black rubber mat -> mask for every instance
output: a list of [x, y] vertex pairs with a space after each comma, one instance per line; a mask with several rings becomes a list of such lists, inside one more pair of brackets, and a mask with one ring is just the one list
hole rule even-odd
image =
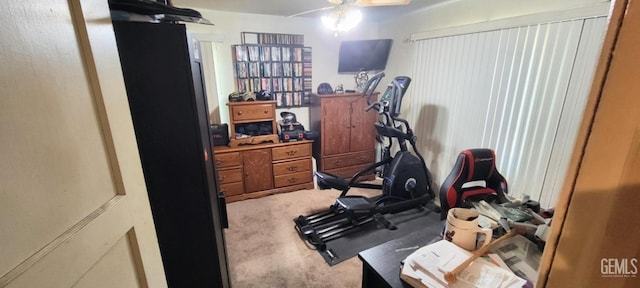
[[358, 229], [340, 238], [332, 240], [326, 243], [327, 249], [319, 252], [327, 263], [332, 266], [357, 255], [360, 252], [383, 243], [402, 237], [420, 229], [428, 229], [441, 232], [443, 227], [443, 221], [440, 220], [440, 214], [427, 209], [412, 209], [406, 211], [385, 216], [386, 218], [398, 228], [395, 230], [389, 230], [376, 221], [372, 221], [359, 227]]

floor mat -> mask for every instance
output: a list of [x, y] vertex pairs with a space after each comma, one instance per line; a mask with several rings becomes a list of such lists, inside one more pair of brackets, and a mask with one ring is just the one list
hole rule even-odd
[[387, 229], [376, 221], [372, 221], [359, 227], [359, 229], [340, 238], [332, 240], [326, 243], [327, 249], [319, 252], [327, 263], [332, 266], [357, 255], [360, 252], [383, 243], [402, 237], [420, 229], [430, 229], [438, 232], [442, 231], [443, 223], [440, 219], [440, 214], [427, 209], [412, 209], [406, 211], [386, 216], [386, 218], [396, 226], [397, 230], [391, 230]]

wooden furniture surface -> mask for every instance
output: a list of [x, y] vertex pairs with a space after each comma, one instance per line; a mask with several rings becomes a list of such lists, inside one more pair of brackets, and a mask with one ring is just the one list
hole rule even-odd
[[[374, 163], [375, 159], [375, 129], [376, 113], [372, 111], [366, 112], [367, 103], [362, 94], [333, 94], [323, 95], [311, 94], [310, 121], [311, 130], [320, 132], [320, 140], [313, 144], [313, 155], [317, 161], [318, 171], [328, 172], [343, 177], [350, 177], [358, 171]], [[372, 180], [375, 176], [371, 173], [361, 178], [363, 180]]]
[[311, 149], [312, 141], [308, 140], [294, 142], [253, 145], [234, 147], [215, 147], [214, 152], [215, 163], [218, 173], [218, 179], [221, 192], [226, 195], [227, 202], [231, 202], [253, 198], [261, 197], [273, 194], [314, 188], [312, 172]]
[[[260, 101], [230, 102], [228, 103], [231, 126], [230, 124], [230, 147], [236, 147], [248, 144], [259, 144], [267, 142], [272, 143], [280, 142], [277, 133], [275, 105], [276, 101], [271, 100], [269, 101]], [[261, 135], [250, 137], [236, 137], [237, 125], [266, 123], [270, 121], [271, 130], [271, 134], [267, 135]]]

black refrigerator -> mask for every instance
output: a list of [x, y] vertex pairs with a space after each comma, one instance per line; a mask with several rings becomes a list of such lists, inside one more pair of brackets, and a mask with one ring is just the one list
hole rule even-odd
[[113, 22], [113, 24], [137, 142], [166, 277], [169, 287], [230, 287], [224, 235], [224, 229], [227, 225], [224, 196], [219, 194], [209, 128], [209, 118], [198, 45], [188, 34], [185, 25], [173, 23]]

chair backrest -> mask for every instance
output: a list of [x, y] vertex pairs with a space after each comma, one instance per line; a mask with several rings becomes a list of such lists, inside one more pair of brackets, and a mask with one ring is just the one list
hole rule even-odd
[[[496, 170], [495, 150], [489, 149], [479, 148], [477, 149], [469, 149], [461, 151], [452, 170], [443, 183], [440, 190], [441, 219], [445, 219], [448, 211], [451, 208], [465, 206], [465, 201], [469, 197], [480, 198], [484, 197], [491, 198], [495, 198], [499, 204], [508, 201], [505, 195], [508, 191], [507, 180]], [[463, 185], [474, 181], [484, 181], [484, 187], [475, 186], [463, 188]]]

